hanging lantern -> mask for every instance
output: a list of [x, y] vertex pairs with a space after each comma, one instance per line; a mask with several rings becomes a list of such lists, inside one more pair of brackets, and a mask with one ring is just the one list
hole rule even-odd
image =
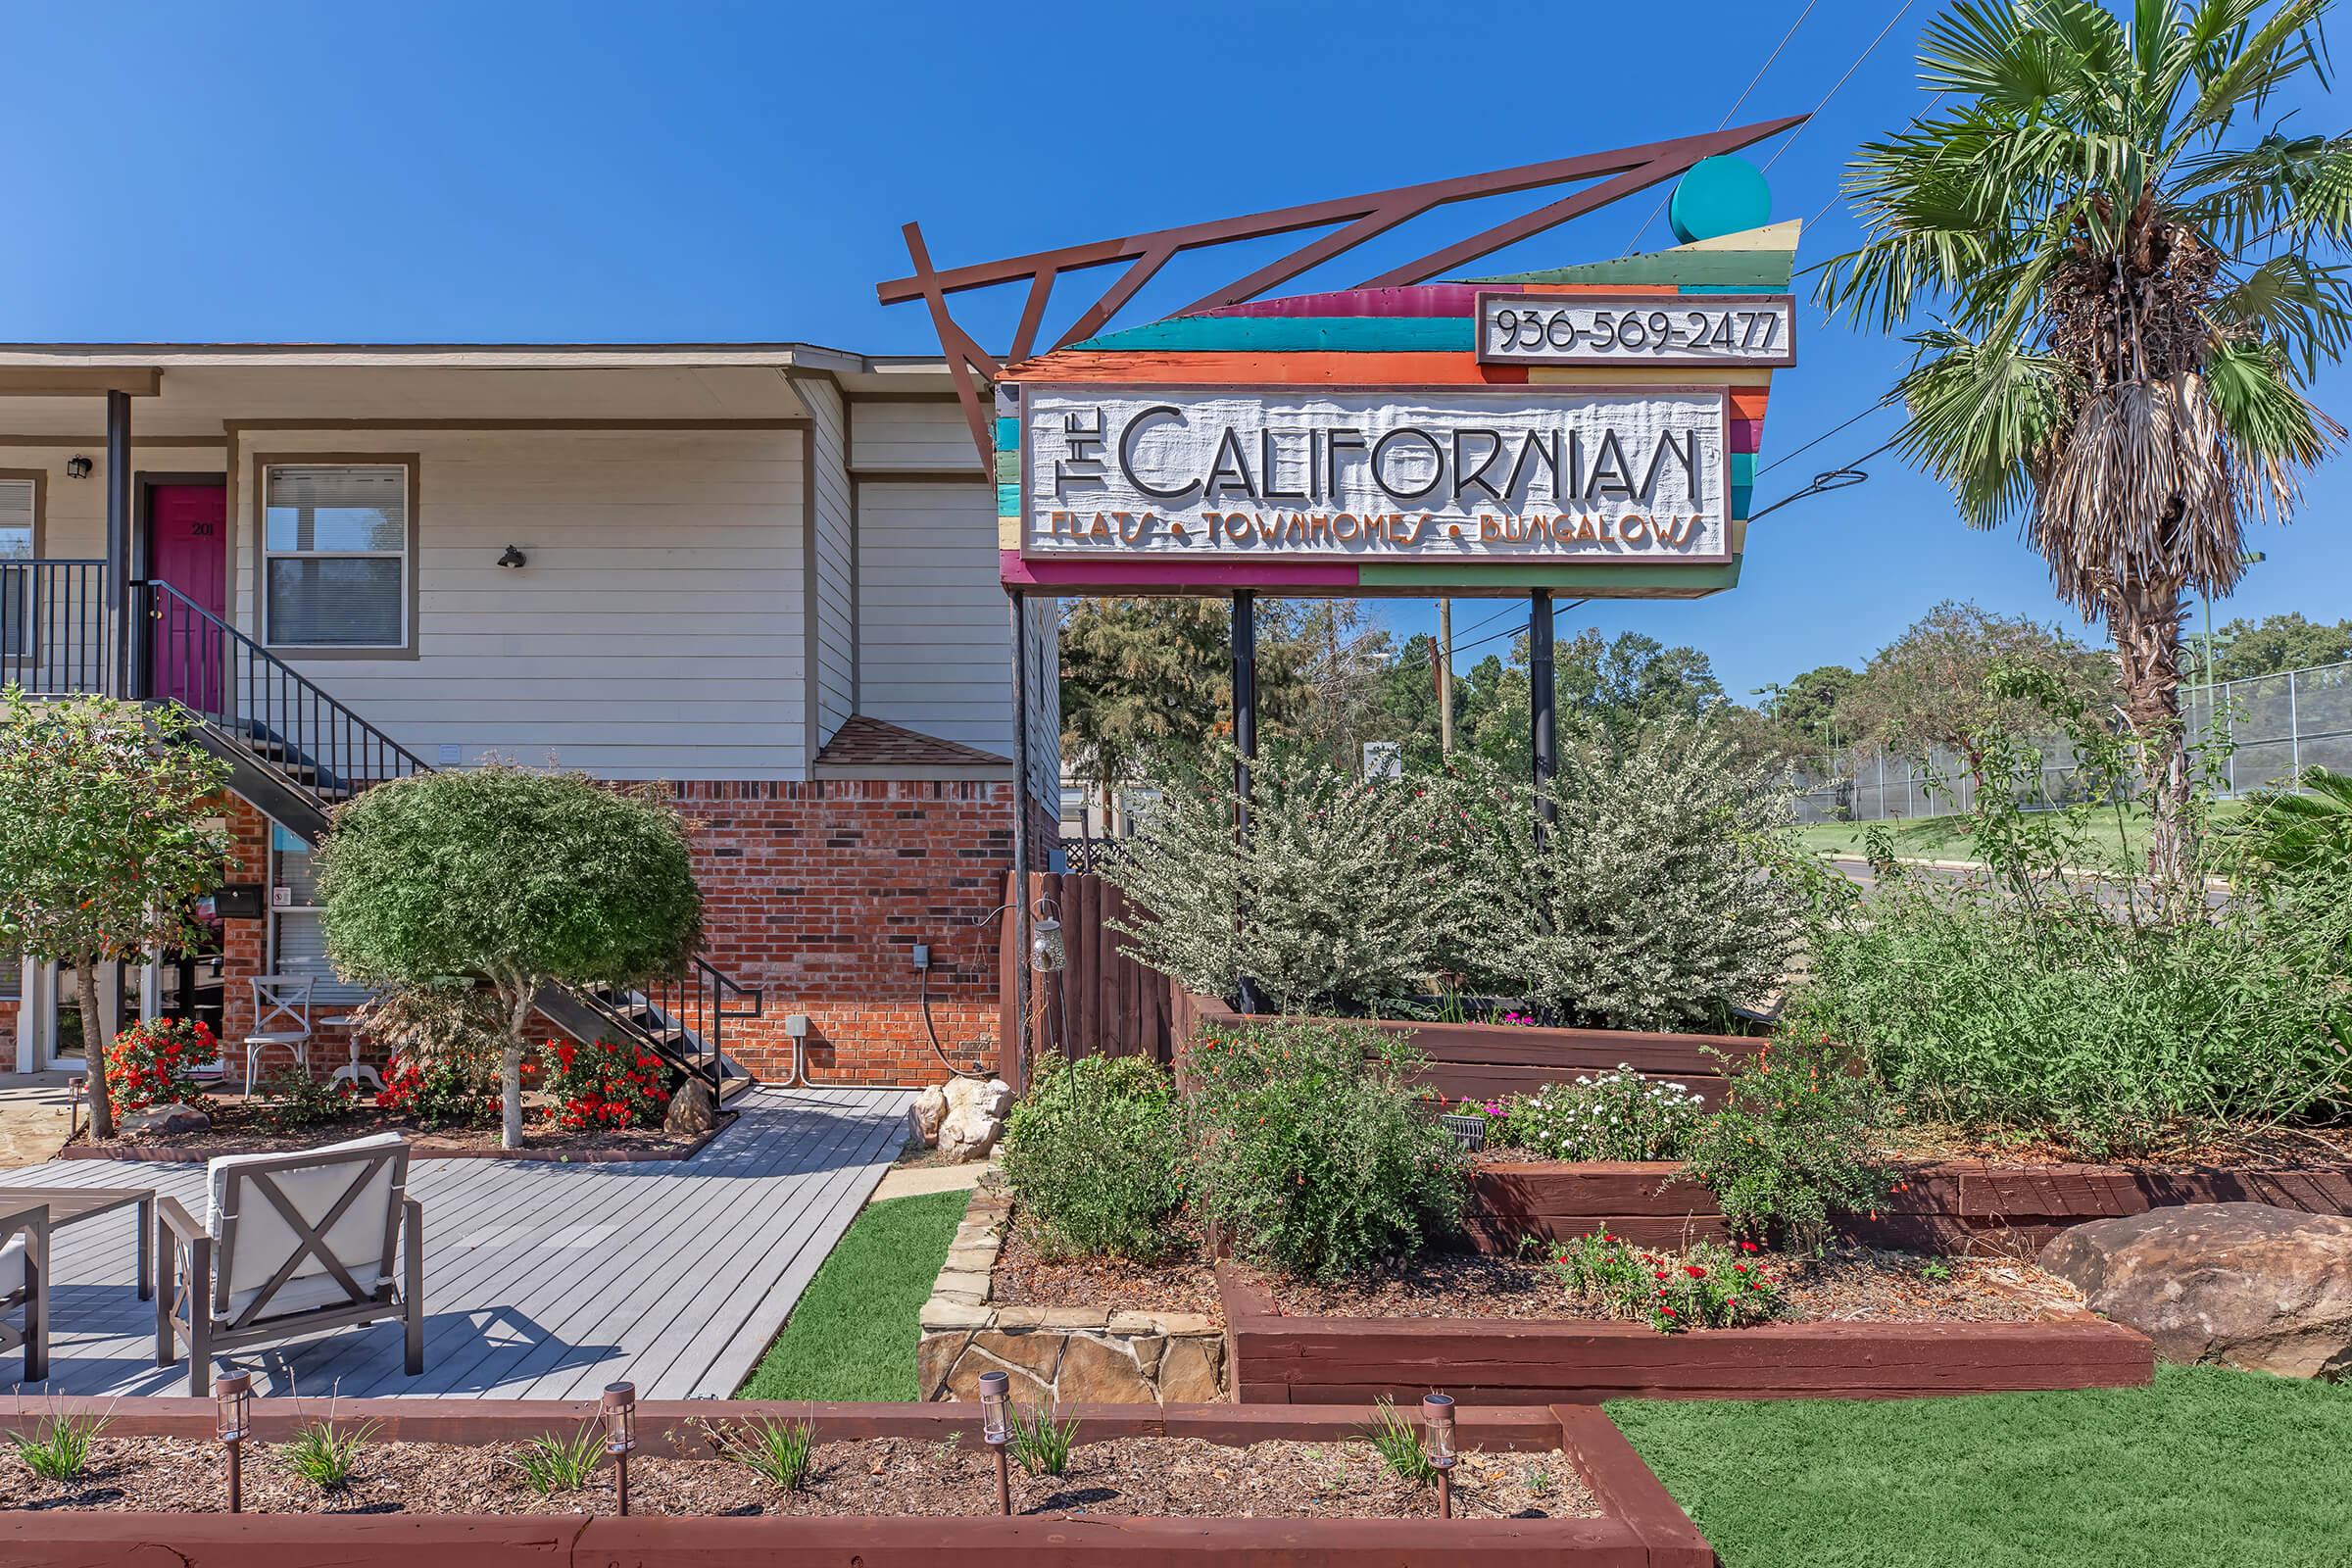
[[1060, 923], [1053, 917], [1043, 917], [1034, 922], [1030, 947], [1030, 967], [1040, 974], [1058, 972], [1065, 967], [1067, 959], [1066, 946]]

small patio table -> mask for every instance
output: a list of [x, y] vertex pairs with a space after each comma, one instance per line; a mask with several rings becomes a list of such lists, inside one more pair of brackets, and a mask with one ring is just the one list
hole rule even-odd
[[119, 1188], [7, 1187], [0, 1187], [0, 1212], [9, 1212], [39, 1204], [47, 1206], [50, 1232], [133, 1205], [137, 1208], [136, 1272], [138, 1299], [145, 1300], [153, 1298], [153, 1246], [156, 1195], [154, 1189]]

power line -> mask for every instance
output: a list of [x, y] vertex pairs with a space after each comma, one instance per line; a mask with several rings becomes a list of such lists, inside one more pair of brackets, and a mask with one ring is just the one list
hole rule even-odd
[[[1747, 85], [1725, 113], [1716, 129], [1722, 130], [1758, 84], [1819, 1], [1808, 0], [1804, 7]], [[1670, 192], [1662, 196], [1641, 224], [1621, 255], [1630, 255], [1670, 199]]]
[[1763, 167], [1767, 172], [1772, 166], [1798, 138], [1814, 117], [1818, 116], [1845, 83], [1860, 68], [1893, 27], [1911, 8], [1916, 0], [1905, 0], [1902, 5], [1832, 87], [1803, 122], [1794, 128], [1787, 139], [1783, 141]]
[[1886, 408], [1893, 402], [1894, 394], [1889, 392], [1862, 411], [1761, 466], [1755, 471], [1758, 477], [1854, 424]]

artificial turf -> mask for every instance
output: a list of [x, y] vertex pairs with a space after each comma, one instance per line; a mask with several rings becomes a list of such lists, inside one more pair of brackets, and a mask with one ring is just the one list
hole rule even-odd
[[916, 1355], [918, 1312], [929, 1297], [971, 1194], [958, 1191], [896, 1199], [871, 1204], [857, 1217], [808, 1285], [781, 1332], [737, 1394], [738, 1398], [909, 1401], [918, 1397]]
[[1971, 1396], [1898, 1401], [1612, 1402], [1607, 1410], [1732, 1568], [2345, 1568], [2352, 1563], [2352, 1389], [2217, 1369], [2159, 1366], [2150, 1389]]

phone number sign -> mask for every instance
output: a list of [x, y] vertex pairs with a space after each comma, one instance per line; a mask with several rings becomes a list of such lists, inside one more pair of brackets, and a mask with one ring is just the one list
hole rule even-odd
[[1481, 291], [1477, 298], [1477, 359], [1482, 363], [1531, 366], [1780, 368], [1794, 365], [1794, 303], [1789, 295], [1675, 295]]

